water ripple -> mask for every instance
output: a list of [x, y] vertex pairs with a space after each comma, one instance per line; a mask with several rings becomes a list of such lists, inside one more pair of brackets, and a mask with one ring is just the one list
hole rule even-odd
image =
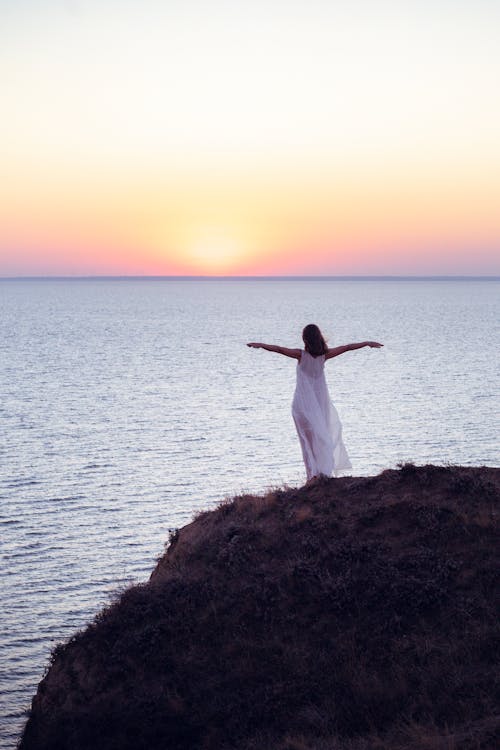
[[55, 644], [81, 628], [124, 587], [148, 577], [171, 529], [186, 524], [197, 510], [209, 508], [226, 496], [304, 482], [304, 471], [290, 413], [295, 374], [293, 362], [243, 345], [249, 339], [298, 346], [303, 325], [315, 319], [330, 337], [330, 345], [369, 338], [383, 340], [386, 348], [351, 353], [328, 364], [328, 382], [344, 426], [345, 441], [357, 475], [376, 473], [401, 461], [474, 464], [498, 463], [496, 424], [496, 363], [490, 353], [498, 350], [498, 284], [473, 282], [155, 281], [132, 281], [0, 282], [0, 348], [2, 352], [0, 426], [1, 557], [2, 561], [0, 664], [0, 746], [14, 747], [28, 707]]

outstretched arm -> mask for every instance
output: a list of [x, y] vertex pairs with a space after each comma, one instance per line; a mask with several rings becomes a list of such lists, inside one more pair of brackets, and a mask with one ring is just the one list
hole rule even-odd
[[264, 343], [251, 342], [247, 344], [248, 347], [255, 348], [261, 348], [271, 352], [279, 353], [279, 354], [299, 360], [301, 355], [301, 349], [292, 349], [275, 345], [264, 344]]
[[365, 347], [378, 348], [382, 347], [384, 345], [374, 341], [364, 341], [366, 342], [354, 343], [345, 345], [329, 349], [325, 356], [325, 360], [330, 359], [346, 352], [351, 351]]

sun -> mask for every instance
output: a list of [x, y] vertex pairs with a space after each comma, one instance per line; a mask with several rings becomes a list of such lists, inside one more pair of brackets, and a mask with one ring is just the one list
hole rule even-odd
[[215, 275], [232, 273], [246, 254], [246, 249], [243, 242], [237, 239], [228, 232], [220, 229], [209, 228], [198, 231], [192, 236], [186, 246], [185, 257], [192, 266], [204, 274]]

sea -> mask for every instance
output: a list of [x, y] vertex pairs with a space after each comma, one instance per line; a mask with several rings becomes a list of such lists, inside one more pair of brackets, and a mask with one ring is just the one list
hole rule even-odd
[[85, 626], [128, 585], [147, 580], [172, 531], [190, 522], [197, 511], [212, 508], [227, 497], [304, 484], [305, 472], [290, 410], [295, 380], [296, 360], [245, 346], [254, 341], [300, 348], [302, 327], [311, 322], [319, 324], [331, 346], [367, 340], [380, 341], [385, 347], [354, 350], [327, 362], [327, 383], [343, 425], [343, 437], [356, 475], [373, 475], [404, 462], [499, 466], [498, 353], [500, 349], [500, 279], [387, 278], [260, 278], [230, 279], [174, 278], [92, 278], [84, 279], [0, 279], [0, 550], [2, 567], [0, 591], [0, 748], [16, 747], [34, 693], [47, 668], [52, 648]]

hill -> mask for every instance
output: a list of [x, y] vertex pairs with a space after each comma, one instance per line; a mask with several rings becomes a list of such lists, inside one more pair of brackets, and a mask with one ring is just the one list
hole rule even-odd
[[240, 496], [202, 514], [174, 535], [147, 583], [130, 588], [81, 632], [55, 649], [49, 670], [39, 686], [20, 745], [21, 750], [377, 750], [494, 748], [500, 726], [495, 663], [499, 638], [494, 602], [499, 543], [496, 523], [500, 480], [500, 469], [406, 465], [374, 477], [325, 479], [304, 488], [276, 490], [264, 496]]

